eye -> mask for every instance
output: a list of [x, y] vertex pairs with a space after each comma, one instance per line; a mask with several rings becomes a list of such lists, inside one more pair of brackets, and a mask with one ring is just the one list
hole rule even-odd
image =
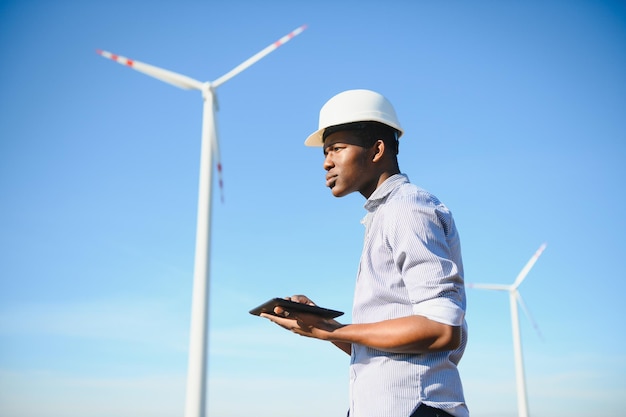
[[329, 145], [324, 151], [324, 154], [325, 156], [329, 154], [330, 153], [335, 153], [339, 152], [345, 148], [346, 146], [342, 144], [337, 144], [333, 145]]

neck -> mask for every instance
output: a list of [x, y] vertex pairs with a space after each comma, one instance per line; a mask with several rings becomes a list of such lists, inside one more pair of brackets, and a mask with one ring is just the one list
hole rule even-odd
[[394, 175], [400, 173], [400, 171], [397, 167], [389, 170], [382, 171], [376, 179], [371, 182], [371, 185], [362, 191], [361, 190], [361, 194], [367, 199], [370, 197], [373, 192], [389, 178]]

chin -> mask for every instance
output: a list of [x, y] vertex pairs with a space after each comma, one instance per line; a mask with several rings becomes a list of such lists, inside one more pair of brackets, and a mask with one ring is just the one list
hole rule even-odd
[[331, 187], [331, 192], [333, 195], [333, 196], [338, 198], [346, 195], [350, 193], [345, 190], [342, 190], [336, 187], [332, 188]]

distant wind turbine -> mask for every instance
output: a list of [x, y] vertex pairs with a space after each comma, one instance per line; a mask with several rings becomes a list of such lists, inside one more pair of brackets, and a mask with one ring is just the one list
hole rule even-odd
[[202, 82], [183, 75], [101, 50], [96, 50], [100, 55], [182, 89], [199, 90], [203, 98], [203, 114], [198, 207], [195, 254], [189, 353], [185, 417], [204, 417], [206, 408], [206, 396], [208, 328], [208, 304], [210, 273], [209, 265], [212, 194], [212, 171], [214, 154], [217, 160], [217, 170], [220, 188], [222, 188], [222, 166], [220, 161], [216, 120], [217, 103], [215, 89], [252, 65], [305, 30], [307, 25], [303, 25], [281, 38], [220, 77], [211, 82]]
[[538, 329], [525, 305], [519, 292], [518, 288], [547, 246], [545, 242], [539, 248], [523, 268], [520, 272], [512, 285], [490, 284], [468, 284], [468, 287], [473, 288], [502, 291], [506, 291], [509, 293], [511, 314], [513, 339], [515, 363], [518, 404], [518, 417], [528, 417], [528, 407], [521, 341], [517, 303], [519, 302], [525, 312], [536, 330]]

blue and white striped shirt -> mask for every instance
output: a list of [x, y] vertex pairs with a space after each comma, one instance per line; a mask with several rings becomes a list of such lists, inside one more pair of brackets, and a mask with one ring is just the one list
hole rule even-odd
[[451, 212], [433, 195], [410, 183], [406, 175], [398, 174], [391, 177], [378, 187], [366, 202], [365, 207], [368, 212], [362, 222], [366, 227], [364, 244], [356, 283], [353, 310], [353, 323], [369, 323], [413, 315], [420, 315], [441, 323], [462, 327], [462, 341], [458, 350], [424, 354], [400, 354], [381, 351], [353, 343], [350, 371], [350, 417], [409, 417], [421, 403], [442, 409], [457, 417], [469, 416], [457, 367], [466, 345], [467, 329], [464, 317], [466, 305], [460, 242]]

